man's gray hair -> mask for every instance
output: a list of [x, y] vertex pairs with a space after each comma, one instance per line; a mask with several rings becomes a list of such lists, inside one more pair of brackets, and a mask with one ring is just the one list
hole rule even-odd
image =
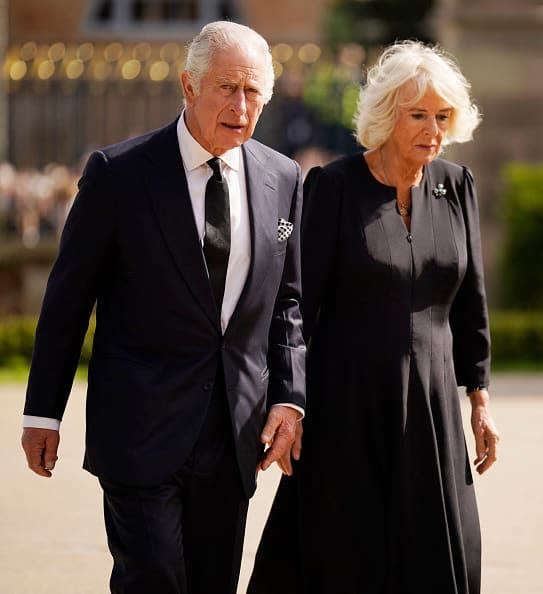
[[234, 47], [241, 48], [248, 47], [262, 51], [265, 61], [265, 74], [264, 87], [262, 91], [265, 103], [269, 102], [272, 96], [275, 79], [272, 56], [268, 43], [262, 36], [249, 27], [229, 21], [217, 21], [205, 25], [200, 32], [192, 41], [188, 47], [185, 69], [188, 73], [195, 92], [199, 94], [202, 77], [209, 71], [215, 52]]

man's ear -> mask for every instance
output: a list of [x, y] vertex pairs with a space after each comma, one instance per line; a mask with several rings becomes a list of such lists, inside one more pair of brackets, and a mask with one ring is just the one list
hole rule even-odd
[[182, 71], [180, 75], [180, 81], [185, 101], [187, 105], [192, 105], [196, 94], [191, 80], [190, 75], [187, 71]]

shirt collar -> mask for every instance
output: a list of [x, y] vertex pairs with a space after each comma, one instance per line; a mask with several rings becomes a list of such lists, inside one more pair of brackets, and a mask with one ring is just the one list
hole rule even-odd
[[[178, 120], [177, 132], [180, 150], [187, 171], [191, 171], [203, 165], [213, 156], [198, 143], [190, 133], [186, 125], [184, 118], [184, 110]], [[234, 147], [220, 155], [220, 159], [233, 170], [239, 171], [240, 163], [241, 147]]]

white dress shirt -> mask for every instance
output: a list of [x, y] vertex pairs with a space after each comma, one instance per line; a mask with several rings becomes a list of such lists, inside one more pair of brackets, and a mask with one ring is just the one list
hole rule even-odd
[[[220, 155], [221, 171], [227, 182], [229, 195], [231, 236], [230, 250], [221, 315], [221, 326], [224, 333], [247, 279], [251, 258], [250, 228], [244, 165], [240, 147], [235, 147]], [[213, 172], [206, 162], [214, 156], [209, 153], [192, 137], [187, 128], [182, 115], [179, 119], [177, 128], [179, 143], [197, 229], [202, 247], [205, 233], [205, 191], [207, 182]]]
[[[221, 328], [224, 333], [243, 289], [249, 270], [251, 258], [251, 244], [249, 215], [244, 164], [240, 147], [235, 147], [220, 155], [221, 172], [226, 179], [228, 186], [230, 211], [231, 241], [224, 295], [221, 312]], [[177, 131], [180, 152], [185, 172], [197, 231], [202, 247], [205, 233], [205, 189], [212, 172], [206, 162], [214, 156], [206, 151], [193, 137], [186, 126], [183, 112], [178, 120]], [[23, 415], [23, 426], [59, 430], [61, 421], [55, 419]], [[303, 409], [290, 403], [283, 404], [292, 408], [304, 415]]]

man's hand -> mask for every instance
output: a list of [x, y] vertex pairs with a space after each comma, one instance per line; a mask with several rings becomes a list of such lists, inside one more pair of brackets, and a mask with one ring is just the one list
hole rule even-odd
[[291, 454], [297, 461], [300, 457], [301, 447], [302, 425], [296, 422], [302, 414], [289, 406], [276, 405], [271, 408], [261, 435], [261, 441], [269, 446], [266, 450], [262, 459], [257, 466], [257, 470], [265, 470], [271, 466], [273, 462], [277, 462], [283, 472], [288, 475], [292, 474]]
[[57, 452], [60, 439], [59, 432], [51, 429], [32, 428], [26, 427], [23, 431], [21, 442], [23, 448], [25, 452], [29, 468], [38, 475], [45, 477], [51, 477], [57, 458], [58, 460]]
[[292, 459], [297, 461], [300, 460], [302, 445], [303, 426], [301, 420], [298, 420], [296, 424], [295, 435], [295, 439], [292, 445], [277, 462], [282, 472], [290, 477], [293, 474]]

